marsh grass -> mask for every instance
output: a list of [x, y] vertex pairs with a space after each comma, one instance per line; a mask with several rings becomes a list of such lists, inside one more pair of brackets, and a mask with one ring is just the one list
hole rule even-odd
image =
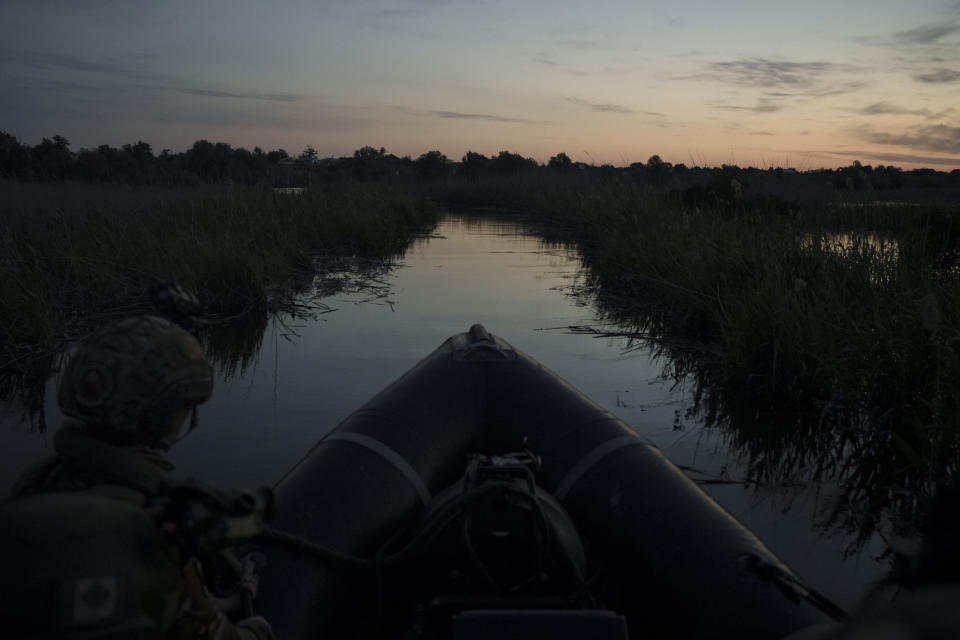
[[[666, 189], [656, 190], [628, 184], [595, 183], [557, 178], [550, 182], [508, 185], [490, 200], [550, 225], [551, 233], [577, 244], [588, 271], [586, 287], [607, 321], [616, 322], [622, 335], [652, 338], [654, 349], [666, 357], [665, 375], [694, 382], [695, 411], [708, 426], [718, 426], [748, 464], [752, 478], [764, 485], [802, 479], [834, 487], [823, 524], [847, 531], [854, 549], [868, 540], [882, 521], [902, 531], [911, 531], [935, 487], [954, 481], [960, 456], [960, 275], [957, 268], [957, 207], [900, 205], [820, 206], [796, 209], [768, 201], [715, 202], [714, 206], [692, 205]], [[450, 190], [454, 201], [481, 202], [483, 186], [469, 183]]]
[[105, 318], [138, 309], [145, 310], [145, 290], [156, 281], [175, 281], [198, 293], [210, 315], [222, 317], [246, 313], [265, 313], [278, 289], [298, 275], [315, 271], [317, 255], [363, 255], [387, 259], [402, 254], [412, 232], [435, 222], [435, 210], [429, 203], [386, 187], [341, 185], [311, 189], [296, 197], [266, 189], [203, 188], [192, 191], [178, 190], [94, 187], [66, 184], [4, 184], [0, 236], [0, 368], [5, 370], [53, 349]]

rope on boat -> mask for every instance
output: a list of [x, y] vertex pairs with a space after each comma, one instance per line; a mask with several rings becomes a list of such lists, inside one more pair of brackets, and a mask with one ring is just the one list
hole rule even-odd
[[[373, 557], [362, 557], [339, 551], [301, 536], [266, 525], [258, 538], [263, 542], [272, 543], [289, 551], [310, 557], [337, 569], [357, 571], [375, 571], [380, 581], [385, 569], [397, 566], [421, 556], [434, 541], [457, 519], [463, 517], [461, 525], [463, 541], [471, 558], [479, 572], [496, 591], [503, 593], [513, 592], [540, 577], [539, 573], [520, 583], [506, 587], [498, 582], [487, 569], [473, 545], [470, 530], [470, 505], [487, 494], [500, 492], [515, 494], [527, 499], [536, 518], [536, 547], [542, 563], [549, 557], [549, 550], [555, 543], [545, 515], [537, 498], [531, 475], [529, 492], [514, 488], [501, 482], [493, 482], [465, 486], [464, 492], [439, 507], [415, 535], [401, 547], [392, 553], [387, 551], [409, 531], [402, 529], [382, 546]], [[595, 604], [586, 578], [564, 545], [555, 545], [562, 553], [562, 563], [573, 573], [578, 584], [577, 597], [591, 604]]]
[[284, 531], [271, 526], [265, 526], [259, 537], [261, 541], [274, 543], [288, 550], [308, 556], [337, 568], [360, 570], [376, 570], [396, 566], [417, 555], [460, 515], [464, 506], [470, 502], [485, 494], [506, 489], [502, 484], [490, 483], [473, 488], [469, 493], [464, 493], [439, 508], [436, 514], [417, 535], [395, 552], [386, 555], [385, 552], [403, 531], [381, 548], [374, 557], [361, 557], [336, 550], [301, 536]]
[[274, 543], [287, 550], [311, 557], [337, 567], [353, 569], [375, 569], [378, 561], [374, 558], [363, 558], [340, 552], [297, 535], [270, 526], [266, 526], [257, 538], [264, 542]]

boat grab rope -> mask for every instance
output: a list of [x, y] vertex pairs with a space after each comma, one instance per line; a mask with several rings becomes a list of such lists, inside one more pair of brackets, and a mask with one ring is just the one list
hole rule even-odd
[[322, 442], [339, 441], [350, 442], [365, 448], [381, 457], [397, 469], [410, 483], [416, 491], [424, 506], [428, 505], [431, 499], [431, 494], [425, 483], [419, 474], [407, 460], [396, 451], [381, 441], [367, 435], [351, 432], [341, 432], [328, 435]]
[[506, 490], [501, 484], [492, 483], [477, 487], [468, 493], [464, 493], [440, 508], [418, 534], [398, 550], [391, 553], [385, 552], [391, 545], [392, 540], [382, 547], [374, 557], [362, 557], [335, 550], [299, 535], [284, 531], [271, 526], [265, 526], [257, 538], [261, 541], [275, 544], [290, 551], [307, 556], [328, 564], [335, 568], [361, 570], [374, 570], [381, 571], [386, 568], [396, 566], [416, 557], [441, 534], [444, 528], [459, 517], [465, 507], [487, 493]]
[[[488, 582], [499, 592], [508, 592], [522, 587], [524, 583], [505, 588], [493, 578], [473, 547], [470, 526], [471, 507], [491, 493], [510, 494], [527, 501], [529, 507], [536, 517], [536, 552], [542, 556], [556, 544], [532, 485], [530, 490], [520, 489], [500, 481], [492, 481], [475, 485], [465, 482], [463, 491], [448, 502], [439, 506], [410, 539], [397, 548], [397, 542], [407, 536], [408, 532], [402, 529], [375, 552], [374, 557], [362, 557], [336, 550], [305, 537], [265, 525], [258, 536], [258, 540], [319, 561], [335, 569], [361, 571], [374, 571], [380, 576], [384, 570], [421, 559], [441, 534], [453, 523], [459, 519], [466, 546], [471, 558]], [[592, 602], [587, 581], [565, 547], [559, 544], [564, 564], [575, 574], [579, 583], [578, 596]]]
[[[490, 585], [498, 592], [506, 594], [517, 591], [541, 578], [544, 574], [538, 571], [525, 580], [505, 587], [494, 578], [472, 545], [470, 516], [471, 506], [491, 493], [511, 494], [529, 500], [529, 506], [537, 518], [536, 537], [537, 553], [543, 559], [555, 541], [546, 521], [546, 517], [537, 499], [534, 485], [527, 492], [497, 481], [474, 485], [465, 481], [463, 492], [446, 503], [439, 506], [413, 536], [397, 549], [395, 543], [408, 535], [408, 530], [402, 529], [377, 550], [373, 557], [362, 557], [335, 550], [305, 537], [264, 525], [257, 540], [321, 562], [336, 570], [375, 572], [377, 584], [377, 619], [382, 615], [384, 596], [383, 590], [385, 570], [403, 565], [409, 566], [423, 557], [430, 547], [447, 528], [459, 519], [464, 542], [473, 563]], [[587, 580], [565, 547], [558, 545], [563, 554], [561, 559], [574, 574], [579, 583], [575, 591], [568, 596], [572, 602], [579, 602], [595, 609], [597, 605], [590, 590], [591, 580]]]

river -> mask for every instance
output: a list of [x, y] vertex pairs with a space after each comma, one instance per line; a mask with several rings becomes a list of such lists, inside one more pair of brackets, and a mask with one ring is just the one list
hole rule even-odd
[[[876, 535], [861, 552], [847, 557], [844, 537], [824, 534], [817, 525], [823, 502], [813, 486], [752, 487], [711, 481], [742, 478], [742, 469], [719, 435], [686, 416], [692, 401], [690, 393], [660, 378], [662, 364], [652, 359], [648, 348], [630, 348], [626, 340], [571, 333], [565, 327], [597, 325], [598, 313], [582, 296], [572, 295], [582, 275], [580, 258], [573, 249], [549, 245], [510, 220], [447, 215], [429, 237], [417, 238], [394, 268], [380, 275], [375, 288], [337, 293], [321, 300], [330, 311], [306, 318], [275, 318], [269, 322], [258, 351], [246, 366], [222, 367], [213, 398], [200, 408], [199, 427], [170, 452], [179, 472], [222, 486], [253, 487], [274, 482], [301, 457], [311, 445], [347, 415], [451, 336], [478, 322], [544, 364], [662, 448], [673, 462], [697, 470], [689, 472], [707, 491], [803, 577], [844, 607], [854, 607], [887, 569], [875, 559], [885, 547]], [[62, 418], [55, 405], [55, 381], [49, 381], [44, 405], [49, 431], [39, 432], [16, 406], [5, 406], [0, 416], [0, 484], [8, 487], [24, 465], [50, 452], [50, 436]]]

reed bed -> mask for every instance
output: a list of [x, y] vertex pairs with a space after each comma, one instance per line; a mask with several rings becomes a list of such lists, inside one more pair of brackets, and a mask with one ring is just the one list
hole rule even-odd
[[[621, 335], [653, 338], [656, 351], [665, 356], [665, 375], [694, 384], [695, 410], [709, 426], [718, 426], [747, 462], [753, 479], [760, 483], [819, 482], [832, 493], [824, 523], [848, 531], [855, 549], [884, 522], [903, 532], [913, 529], [934, 489], [955, 480], [960, 453], [960, 274], [957, 268], [959, 207], [892, 205], [790, 207], [770, 200], [690, 203], [679, 193], [627, 184], [592, 184], [575, 179], [498, 190], [491, 200], [550, 226], [550, 234], [580, 246], [587, 269], [587, 290]], [[483, 186], [474, 182], [449, 189], [450, 199], [462, 203], [482, 202]]]
[[0, 221], [0, 369], [10, 368], [36, 355], [54, 350], [88, 324], [144, 305], [146, 288], [156, 281], [176, 281], [199, 294], [210, 314], [226, 316], [268, 308], [272, 293], [296, 276], [313, 273], [317, 255], [364, 255], [388, 259], [402, 254], [412, 232], [435, 222], [435, 209], [424, 200], [387, 187], [342, 185], [312, 188], [299, 195], [278, 194], [269, 189], [214, 187], [185, 190], [55, 184], [8, 184], [0, 185], [4, 195]]

